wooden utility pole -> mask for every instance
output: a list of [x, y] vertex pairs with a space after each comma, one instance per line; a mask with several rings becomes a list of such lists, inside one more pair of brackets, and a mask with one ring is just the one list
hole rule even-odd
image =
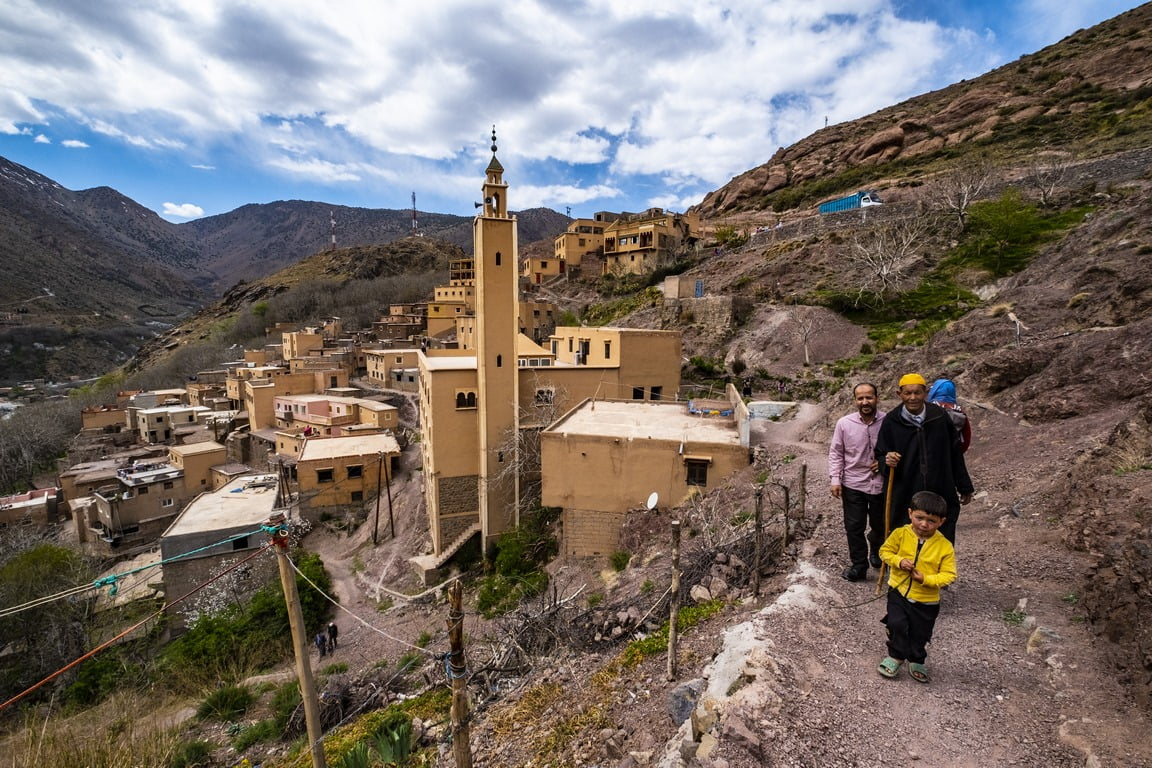
[[280, 576], [287, 606], [302, 702], [304, 707], [308, 737], [311, 747], [313, 768], [326, 768], [322, 739], [322, 731], [317, 696], [310, 663], [310, 647], [305, 634], [305, 628], [293, 571], [288, 560], [289, 537], [286, 518], [283, 512], [275, 512], [269, 517], [268, 525], [277, 529], [272, 538], [279, 567]]
[[379, 460], [378, 465], [377, 488], [375, 510], [375, 514], [373, 532], [373, 545], [376, 546], [378, 539], [378, 531], [380, 504], [381, 475], [384, 459], [384, 455], [381, 451], [378, 455]]
[[806, 481], [808, 465], [805, 463], [800, 464], [799, 485], [798, 491], [799, 495], [799, 514], [802, 520], [806, 514]]
[[678, 519], [671, 522], [672, 528], [672, 578], [670, 594], [670, 615], [669, 624], [668, 647], [667, 680], [672, 681], [677, 678], [677, 650], [678, 634], [677, 629], [679, 605], [680, 575], [679, 561], [680, 553], [681, 524]]
[[472, 758], [470, 747], [469, 705], [467, 697], [467, 673], [463, 644], [463, 629], [462, 584], [457, 579], [449, 589], [450, 613], [447, 621], [450, 646], [448, 669], [451, 678], [452, 694], [450, 713], [450, 723], [453, 754], [457, 768], [472, 768]]
[[754, 490], [755, 500], [754, 531], [754, 547], [752, 581], [753, 597], [759, 597], [760, 591], [760, 581], [762, 554], [762, 507], [763, 485], [757, 485]]
[[387, 493], [389, 520], [389, 527], [391, 538], [395, 540], [396, 536], [394, 521], [393, 508], [390, 479], [391, 471], [390, 455], [388, 458], [389, 463], [385, 472], [385, 477]]

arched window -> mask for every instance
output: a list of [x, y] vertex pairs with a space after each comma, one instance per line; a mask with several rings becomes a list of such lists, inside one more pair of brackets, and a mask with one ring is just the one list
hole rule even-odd
[[496, 252], [495, 257], [495, 265], [500, 267], [501, 263], [501, 254], [500, 252]]
[[477, 397], [475, 392], [469, 392], [466, 399], [467, 407], [474, 408], [477, 404]]
[[496, 364], [497, 368], [502, 367], [502, 355], [498, 354], [496, 358]]
[[466, 407], [466, 396], [464, 392], [459, 392], [456, 396], [456, 408], [462, 408]]

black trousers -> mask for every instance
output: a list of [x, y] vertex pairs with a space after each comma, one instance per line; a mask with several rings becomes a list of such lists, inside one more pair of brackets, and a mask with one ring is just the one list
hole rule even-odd
[[869, 565], [868, 559], [870, 555], [877, 553], [884, 540], [884, 497], [880, 494], [872, 494], [842, 486], [841, 495], [844, 517], [844, 527], [846, 532], [849, 558], [852, 566], [858, 570], [866, 571]]
[[927, 657], [926, 646], [931, 640], [935, 624], [940, 608], [939, 604], [928, 604], [912, 602], [906, 599], [898, 590], [890, 588], [887, 597], [887, 613], [881, 621], [886, 625], [888, 638], [887, 645], [888, 655], [895, 659], [923, 664]]

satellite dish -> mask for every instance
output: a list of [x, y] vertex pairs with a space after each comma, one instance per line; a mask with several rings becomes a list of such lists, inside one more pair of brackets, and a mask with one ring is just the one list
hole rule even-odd
[[658, 496], [657, 492], [652, 492], [649, 496], [646, 503], [646, 508], [650, 511], [656, 508], [658, 501]]

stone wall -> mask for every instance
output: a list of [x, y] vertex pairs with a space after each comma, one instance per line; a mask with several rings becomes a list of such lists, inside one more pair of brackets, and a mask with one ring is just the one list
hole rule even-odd
[[606, 512], [572, 509], [565, 509], [561, 516], [562, 530], [561, 541], [562, 551], [565, 556], [581, 557], [592, 556], [609, 556], [619, 548], [619, 537], [627, 513], [619, 512]]

